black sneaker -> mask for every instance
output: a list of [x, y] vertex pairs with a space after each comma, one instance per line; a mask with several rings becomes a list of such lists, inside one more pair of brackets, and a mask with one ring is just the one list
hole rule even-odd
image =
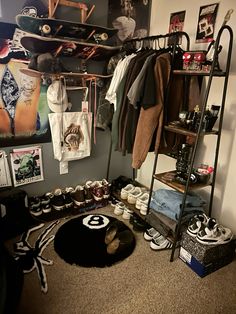
[[32, 209], [40, 207], [41, 201], [39, 197], [30, 197], [29, 200], [29, 207]]
[[92, 181], [87, 181], [84, 186], [85, 196], [85, 203], [87, 204], [91, 204], [94, 200], [92, 193], [92, 189], [91, 187]]
[[56, 210], [63, 210], [65, 208], [65, 204], [63, 194], [61, 189], [57, 189], [54, 191], [54, 195], [52, 199], [51, 200], [52, 207]]
[[81, 207], [85, 205], [85, 191], [83, 186], [79, 185], [75, 188], [74, 192], [71, 193], [71, 197], [73, 201], [77, 206]]
[[40, 216], [42, 213], [43, 212], [41, 207], [40, 206], [38, 207], [30, 208], [32, 207], [29, 208], [30, 212], [33, 216]]
[[72, 192], [74, 192], [74, 189], [71, 187], [67, 187], [63, 192], [65, 207], [68, 208], [72, 207], [74, 203], [73, 202], [71, 195]]
[[52, 209], [50, 204], [45, 204], [47, 205], [42, 205], [41, 209], [42, 207], [42, 211], [43, 213], [47, 213], [51, 212], [51, 208]]
[[47, 193], [46, 193], [40, 197], [41, 205], [45, 205], [49, 204], [52, 197], [53, 197], [53, 193], [49, 192]]

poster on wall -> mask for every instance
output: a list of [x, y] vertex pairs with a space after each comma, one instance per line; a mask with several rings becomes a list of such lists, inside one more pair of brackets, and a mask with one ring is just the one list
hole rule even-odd
[[[184, 25], [185, 15], [186, 11], [178, 11], [180, 12], [171, 13], [170, 17], [169, 28], [169, 33], [179, 32], [183, 31]], [[174, 43], [174, 39], [170, 37], [168, 40], [168, 45], [170, 45]], [[179, 44], [181, 44], [182, 37], [180, 35], [179, 40]]]
[[169, 29], [169, 33], [183, 31], [184, 25], [185, 15], [186, 11], [181, 11], [179, 12], [171, 13], [170, 18]]
[[51, 142], [51, 137], [48, 116], [50, 111], [47, 105], [47, 99], [46, 94], [47, 90], [47, 86], [41, 84], [40, 78], [32, 77], [22, 73], [21, 69], [26, 68], [29, 57], [28, 53], [20, 44], [20, 39], [21, 33], [14, 24], [4, 23], [0, 23], [0, 106], [0, 146], [3, 147], [37, 143], [44, 142]]
[[212, 41], [213, 39], [217, 14], [219, 3], [215, 3], [213, 4], [206, 5], [200, 7], [198, 21], [196, 37], [196, 43], [207, 43]]
[[108, 22], [108, 26], [119, 30], [115, 36], [115, 44], [121, 44], [126, 40], [130, 39], [134, 37], [143, 37], [148, 36], [149, 32], [151, 0], [109, 0]]
[[0, 74], [1, 78], [0, 85], [0, 144], [1, 147], [13, 146], [51, 141], [50, 128], [48, 118], [48, 114], [50, 111], [47, 104], [47, 86], [41, 84], [41, 78], [33, 77], [23, 74], [21, 71], [22, 68], [27, 68], [27, 65], [17, 60], [12, 59], [6, 64], [0, 64]]
[[42, 162], [42, 154], [41, 147], [36, 146], [34, 147], [27, 147], [20, 149], [14, 149], [12, 153], [10, 153], [12, 173], [14, 186], [19, 186], [32, 183], [38, 182], [44, 180]]
[[12, 182], [11, 180], [9, 167], [7, 157], [6, 152], [2, 150], [0, 150], [0, 188], [5, 187], [12, 186]]

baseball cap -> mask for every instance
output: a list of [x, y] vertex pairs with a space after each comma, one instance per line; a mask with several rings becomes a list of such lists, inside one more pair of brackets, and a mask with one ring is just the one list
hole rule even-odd
[[48, 105], [51, 111], [54, 112], [58, 113], [66, 111], [69, 105], [67, 96], [66, 89], [61, 80], [54, 80], [50, 85], [48, 88], [47, 93], [47, 99]]

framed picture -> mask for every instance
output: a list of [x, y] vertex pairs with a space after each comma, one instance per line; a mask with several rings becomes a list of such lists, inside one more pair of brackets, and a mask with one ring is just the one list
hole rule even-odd
[[216, 3], [207, 5], [200, 7], [198, 21], [196, 37], [196, 42], [199, 43], [207, 43], [212, 41], [213, 39], [215, 27], [215, 22], [216, 20], [219, 3]]
[[151, 0], [109, 0], [108, 25], [109, 27], [113, 27], [119, 30], [116, 35], [116, 44], [120, 44], [126, 40], [130, 39], [134, 37], [144, 37], [149, 35], [150, 18]]
[[44, 180], [43, 170], [42, 155], [41, 147], [35, 146], [36, 147], [31, 147], [19, 149], [14, 149], [12, 153], [10, 154], [11, 160], [12, 173], [14, 186], [19, 186], [31, 183], [39, 182]]

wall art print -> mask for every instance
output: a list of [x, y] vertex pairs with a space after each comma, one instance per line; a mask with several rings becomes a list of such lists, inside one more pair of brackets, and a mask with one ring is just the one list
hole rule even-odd
[[219, 3], [215, 3], [213, 4], [206, 5], [200, 7], [198, 21], [196, 37], [196, 43], [207, 43], [212, 41], [213, 39], [217, 14]]
[[109, 27], [113, 27], [119, 30], [115, 36], [116, 44], [120, 44], [126, 40], [130, 39], [134, 37], [144, 37], [149, 35], [150, 18], [151, 0], [109, 0], [108, 25]]
[[48, 119], [48, 114], [50, 111], [48, 107], [46, 94], [47, 90], [47, 86], [41, 84], [40, 78], [33, 77], [26, 75], [21, 72], [21, 68], [27, 68], [27, 62], [29, 58], [28, 53], [20, 46], [20, 38], [21, 34], [15, 24], [3, 23], [0, 22], [0, 147], [14, 146], [44, 142], [51, 142], [51, 137]]
[[12, 173], [14, 186], [19, 186], [31, 183], [39, 182], [44, 180], [43, 170], [42, 155], [41, 147], [35, 146], [31, 147], [27, 147], [20, 149], [14, 149], [12, 153], [10, 153]]

